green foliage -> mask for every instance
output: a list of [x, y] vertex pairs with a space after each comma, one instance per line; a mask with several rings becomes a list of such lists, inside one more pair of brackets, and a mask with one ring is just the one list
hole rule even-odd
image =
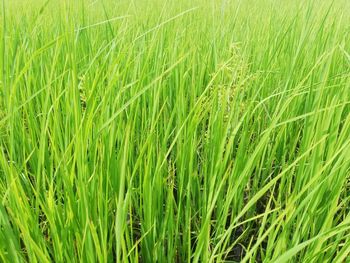
[[0, 75], [0, 257], [2, 262], [332, 262], [344, 262], [350, 254], [350, 38], [350, 2], [346, 0], [285, 0], [281, 1], [267, 0], [195, 0], [191, 1], [95, 0], [42, 0], [38, 1], [4, 0], [1, 14]]

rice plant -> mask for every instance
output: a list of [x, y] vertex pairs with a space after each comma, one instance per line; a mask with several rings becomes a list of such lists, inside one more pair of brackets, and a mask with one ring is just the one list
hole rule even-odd
[[350, 257], [350, 3], [346, 0], [117, 0], [2, 0], [0, 35], [0, 262], [347, 262]]

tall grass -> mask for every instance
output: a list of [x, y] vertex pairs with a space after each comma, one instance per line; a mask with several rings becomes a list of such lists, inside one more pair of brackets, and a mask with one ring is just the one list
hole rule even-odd
[[272, 1], [243, 0], [143, 1], [82, 0], [76, 1], [60, 0], [42, 1], [5, 0], [1, 15], [0, 176], [0, 257], [3, 262], [315, 262], [344, 262], [350, 254], [350, 39], [350, 2], [346, 0]]

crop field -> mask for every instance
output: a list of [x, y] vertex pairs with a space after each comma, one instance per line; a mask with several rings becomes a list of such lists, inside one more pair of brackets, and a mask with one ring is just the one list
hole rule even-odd
[[23, 262], [195, 262], [350, 262], [350, 0], [43, 0], [0, 0], [0, 262], [12, 263]]

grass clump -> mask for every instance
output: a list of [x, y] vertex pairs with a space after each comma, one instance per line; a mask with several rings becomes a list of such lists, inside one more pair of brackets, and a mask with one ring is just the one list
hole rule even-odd
[[286, 0], [282, 1], [209, 1], [205, 0], [183, 1], [113, 1], [109, 0], [87, 1], [42, 1], [4, 0], [1, 16], [0, 143], [0, 257], [3, 262], [319, 262], [345, 262], [350, 252], [349, 176], [350, 172], [350, 74], [349, 1]]

